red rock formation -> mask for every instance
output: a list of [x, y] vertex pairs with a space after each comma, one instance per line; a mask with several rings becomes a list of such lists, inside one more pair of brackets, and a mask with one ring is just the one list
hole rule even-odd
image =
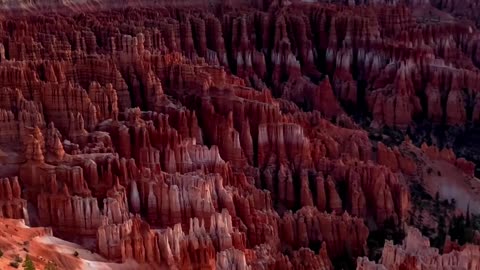
[[236, 248], [237, 255], [245, 260], [243, 251], [245, 244], [245, 239], [243, 234], [233, 231], [231, 218], [227, 210], [220, 214], [216, 214], [211, 217], [210, 229], [206, 228], [204, 220], [200, 221], [196, 218], [190, 219], [189, 233], [185, 234], [179, 224], [162, 232], [151, 230], [149, 226], [137, 216], [117, 225], [111, 224], [105, 219], [102, 225], [98, 230], [97, 235], [99, 252], [109, 258], [123, 261], [127, 259], [132, 258], [141, 263], [148, 262], [164, 265], [182, 265], [186, 267], [211, 269], [215, 264], [215, 250], [219, 251], [216, 264], [223, 265], [222, 260], [229, 260], [228, 256], [233, 248]]
[[390, 168], [393, 172], [401, 171], [406, 174], [412, 175], [416, 173], [417, 167], [414, 161], [410, 158], [402, 153], [401, 152], [398, 147], [394, 147], [394, 149], [387, 148], [382, 142], [378, 143], [377, 158], [377, 162]]
[[444, 149], [440, 150], [435, 146], [429, 146], [425, 143], [421, 145], [421, 150], [431, 159], [435, 160], [437, 159], [446, 161], [454, 165], [470, 176], [474, 175], [475, 168], [475, 164], [473, 162], [465, 160], [464, 158], [456, 158], [456, 156], [452, 149]]
[[413, 269], [424, 268], [447, 269], [458, 267], [471, 268], [478, 264], [478, 257], [476, 254], [480, 251], [478, 246], [471, 245], [467, 245], [460, 251], [453, 251], [440, 255], [438, 249], [430, 247], [430, 243], [428, 239], [422, 235], [418, 229], [409, 227], [407, 231], [407, 235], [402, 245], [393, 245], [392, 241], [387, 241], [383, 250], [379, 265], [369, 262], [367, 258], [359, 258], [357, 261], [357, 269], [361, 269], [365, 270], [370, 269]]
[[21, 198], [21, 188], [18, 181], [18, 177], [8, 178], [0, 179], [1, 184], [0, 185], [0, 214], [2, 218], [21, 219], [25, 219], [28, 225], [29, 219], [27, 209], [27, 201]]
[[[101, 215], [96, 198], [84, 198], [70, 195], [68, 188], [65, 184], [58, 193], [50, 194], [39, 194], [38, 201], [39, 218], [41, 223], [53, 227], [63, 233], [86, 235], [92, 235], [100, 225]], [[55, 185], [54, 180], [53, 179], [51, 185]]]
[[[423, 146], [424, 155], [408, 141], [392, 148], [370, 140], [368, 131], [361, 129], [357, 116], [371, 116], [370, 128], [377, 129], [385, 127], [407, 129], [424, 117], [433, 123], [460, 127], [480, 120], [477, 31], [454, 21], [432, 24], [420, 20], [427, 7], [415, 9], [402, 5], [384, 5], [384, 1], [360, 1], [362, 6], [282, 1], [175, 1], [176, 8], [169, 7], [162, 1], [105, 1], [49, 3], [60, 12], [48, 17], [41, 13], [47, 6], [41, 1], [15, 6], [9, 11], [0, 11], [0, 177], [10, 180], [0, 180], [0, 217], [31, 218], [34, 224], [52, 227], [55, 234], [87, 246], [95, 238], [98, 252], [107, 259], [126, 264], [134, 260], [139, 267], [183, 269], [332, 269], [338, 259], [365, 255], [369, 229], [381, 229], [389, 220], [398, 226], [409, 220], [409, 211], [412, 207], [408, 184], [423, 176], [425, 157], [450, 162], [473, 179], [474, 165], [449, 151]], [[412, 254], [390, 264], [387, 254], [382, 262], [404, 268], [421, 263]], [[373, 265], [366, 261], [359, 261], [359, 268]], [[359, 113], [350, 119], [343, 110]], [[422, 1], [409, 1], [413, 4], [426, 4]]]
[[347, 248], [354, 257], [365, 253], [366, 245], [366, 240], [368, 236], [368, 230], [361, 219], [353, 218], [347, 214], [339, 216], [328, 214], [322, 214], [316, 208], [306, 207], [298, 211], [294, 214], [287, 212], [281, 222], [281, 234], [282, 240], [294, 247], [303, 247], [319, 243], [325, 241], [329, 255], [336, 258], [347, 253]]
[[301, 77], [295, 79], [289, 80], [284, 87], [282, 97], [286, 99], [294, 102], [307, 110], [317, 110], [329, 118], [341, 114], [342, 110], [334, 96], [333, 90], [328, 78], [319, 83], [319, 85], [315, 85]]

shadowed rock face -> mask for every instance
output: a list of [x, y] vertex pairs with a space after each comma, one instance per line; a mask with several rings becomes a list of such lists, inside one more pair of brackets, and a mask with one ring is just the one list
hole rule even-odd
[[[472, 26], [455, 22], [454, 18], [429, 6], [425, 1], [409, 1], [410, 7], [396, 1], [361, 1], [362, 6], [282, 1], [177, 1], [173, 7], [161, 1], [73, 1], [2, 3], [0, 9], [0, 87], [0, 217], [24, 219], [31, 225], [51, 227], [55, 236], [75, 242], [105, 257], [92, 259], [100, 264], [108, 261], [143, 269], [329, 269], [354, 266], [356, 259], [371, 254], [371, 232], [400, 231], [408, 225], [423, 224], [417, 218], [416, 187], [421, 186], [432, 199], [438, 192], [438, 200], [457, 200], [458, 211], [477, 213], [480, 201], [474, 163], [457, 157], [454, 150], [424, 144], [417, 148], [409, 138], [397, 146], [370, 140], [369, 132], [389, 128], [412, 132], [422, 120], [434, 125], [459, 128], [477, 124], [480, 118], [477, 60], [478, 31]], [[388, 267], [399, 264], [411, 266], [412, 254], [392, 262], [387, 260], [403, 249], [387, 241], [381, 263]], [[429, 251], [430, 245], [420, 245], [423, 257], [442, 257]], [[366, 259], [358, 259], [358, 267], [378, 267]], [[431, 21], [433, 14], [440, 18], [435, 24]], [[46, 14], [51, 6], [58, 12]]]

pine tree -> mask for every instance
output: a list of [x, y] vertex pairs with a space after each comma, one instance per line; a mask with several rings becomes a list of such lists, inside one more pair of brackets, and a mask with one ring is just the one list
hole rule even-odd
[[29, 256], [28, 254], [25, 259], [25, 261], [23, 265], [24, 269], [25, 270], [35, 270], [35, 266], [34, 266], [33, 262]]
[[435, 197], [434, 205], [435, 209], [435, 212], [438, 214], [440, 211], [440, 201], [439, 192], [436, 192]]
[[444, 246], [447, 231], [444, 214], [446, 213], [438, 213], [437, 233], [436, 237], [434, 238], [432, 242], [432, 246], [436, 247], [440, 249]]
[[465, 223], [466, 227], [470, 227], [471, 226], [471, 222], [470, 207], [468, 203], [466, 213], [466, 219]]
[[45, 265], [45, 270], [57, 270], [57, 269], [56, 265], [52, 262], [48, 262], [46, 266]]
[[453, 240], [458, 240], [458, 243], [461, 245], [465, 244], [466, 240], [465, 235], [466, 237], [465, 230], [466, 228], [465, 223], [465, 218], [462, 214], [461, 216], [457, 217], [452, 221], [452, 225], [449, 231], [449, 235], [451, 236]]
[[453, 197], [451, 200], [451, 203], [450, 204], [452, 209], [455, 209], [456, 207], [456, 201]]

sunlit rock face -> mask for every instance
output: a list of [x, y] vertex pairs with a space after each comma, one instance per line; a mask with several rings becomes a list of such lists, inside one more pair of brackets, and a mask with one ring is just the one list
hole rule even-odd
[[[477, 47], [479, 35], [473, 24], [465, 24], [421, 1], [336, 1], [341, 3], [317, 3], [325, 1], [133, 1], [4, 1], [0, 3], [0, 189], [0, 218], [23, 219], [32, 227], [50, 227], [53, 235], [96, 253], [92, 258], [81, 255], [66, 268], [82, 269], [82, 259], [115, 269], [355, 269], [418, 269], [424, 267], [460, 267], [477, 261], [465, 259], [465, 254], [476, 254], [477, 245], [460, 246], [447, 241], [446, 254], [439, 254], [415, 228], [439, 223], [426, 218], [443, 211], [418, 204], [419, 192], [428, 202], [457, 201], [445, 216], [448, 225], [460, 215], [478, 214], [480, 202], [474, 164], [452, 149], [435, 145], [435, 139], [415, 145], [421, 138], [400, 137], [402, 142], [395, 145], [384, 129], [412, 134], [423, 123], [466, 130], [480, 121], [480, 104]], [[381, 249], [371, 243], [379, 236], [383, 242], [390, 231], [407, 234], [402, 247], [386, 241], [380, 262], [365, 258]]]

